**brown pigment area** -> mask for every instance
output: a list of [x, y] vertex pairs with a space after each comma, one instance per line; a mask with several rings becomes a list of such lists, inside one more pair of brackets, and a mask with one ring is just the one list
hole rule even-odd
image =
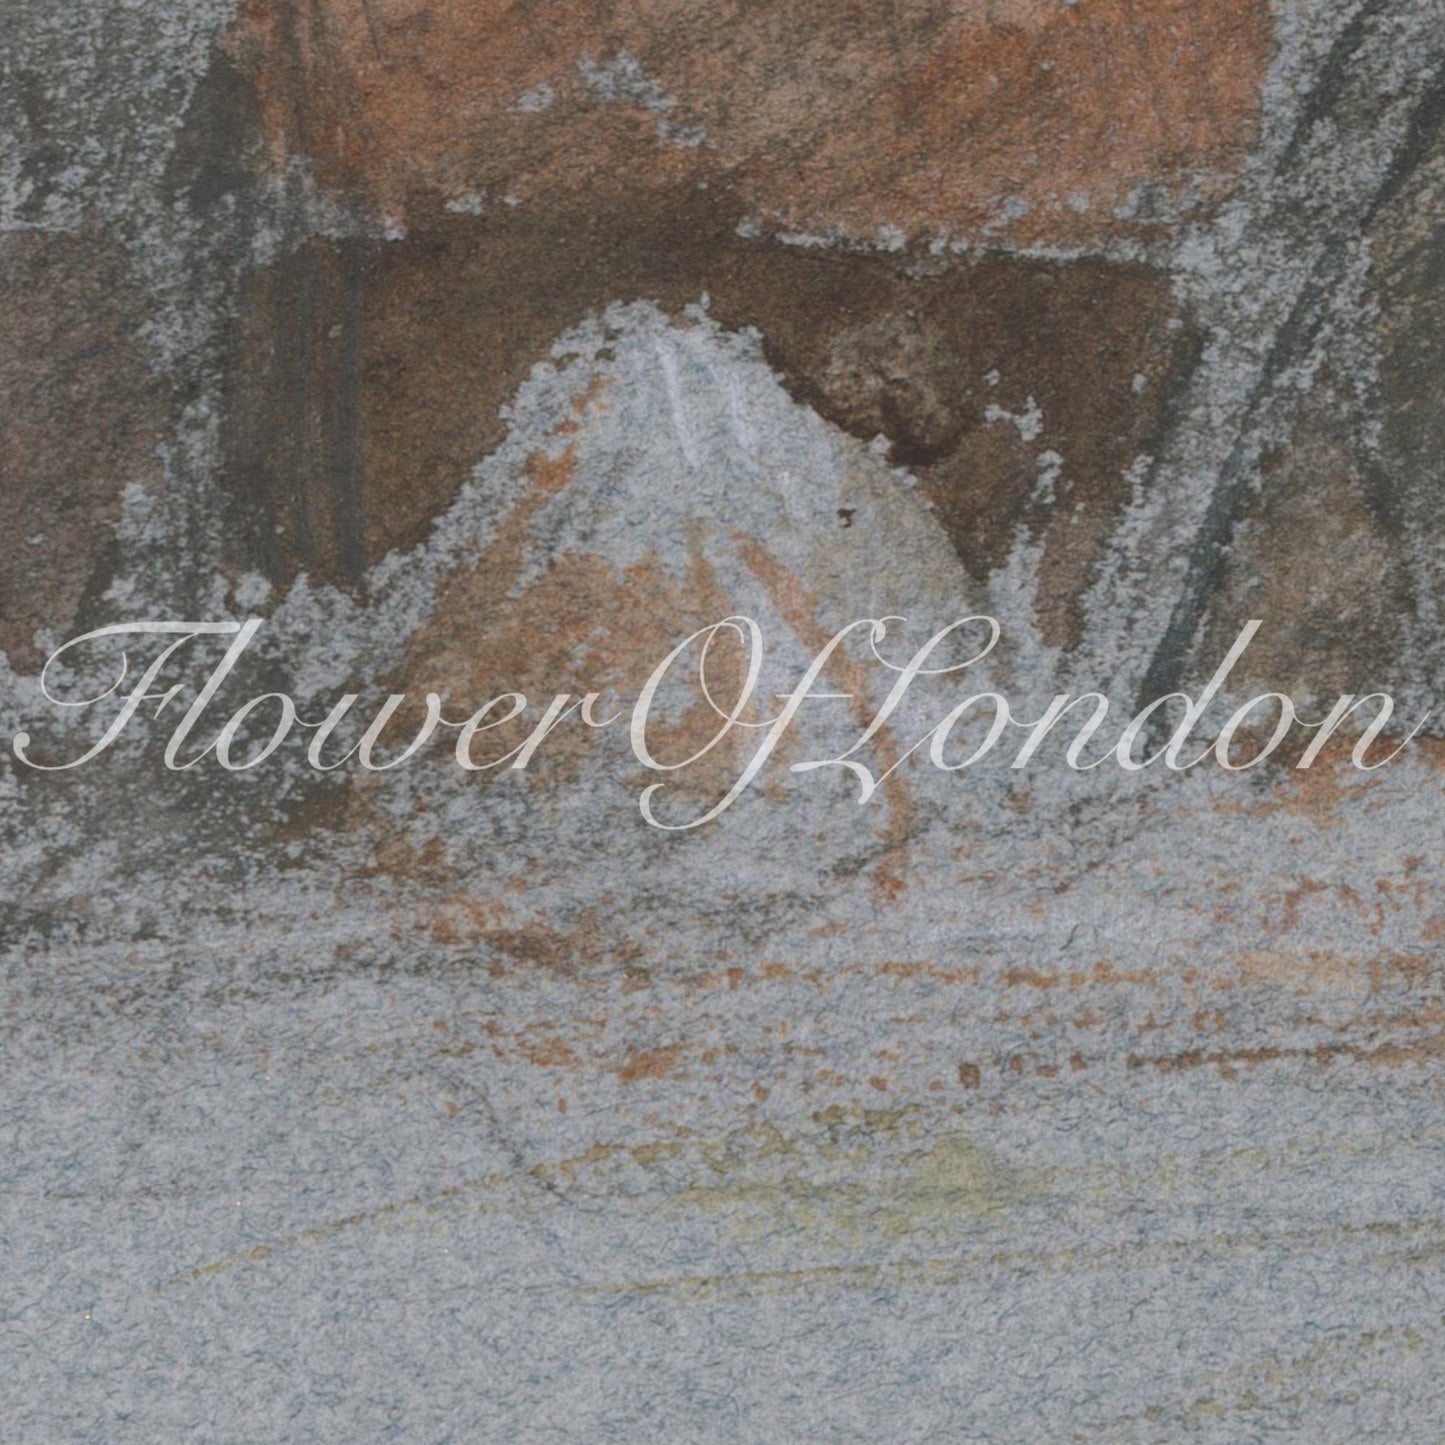
[[[286, 582], [303, 570], [317, 579], [357, 588], [368, 563], [361, 482], [365, 470], [359, 410], [363, 404], [361, 338], [365, 253], [362, 243], [312, 238], [274, 265], [251, 273], [245, 284], [237, 338], [241, 364], [232, 370], [227, 415], [226, 562]], [[387, 512], [404, 526], [405, 490], [389, 499]], [[373, 380], [373, 395], [385, 378]]]
[[0, 644], [20, 671], [37, 670], [45, 660], [32, 641], [39, 627], [66, 638], [89, 592], [104, 585], [122, 493], [128, 485], [159, 486], [161, 468], [155, 454], [164, 420], [162, 399], [138, 333], [140, 314], [120, 251], [94, 238], [30, 232], [0, 238], [0, 485]]
[[[703, 553], [701, 532], [682, 576], [673, 576], [654, 556], [620, 572], [604, 558], [572, 551], [553, 558], [539, 578], [522, 581], [524, 549], [533, 519], [569, 483], [574, 465], [570, 447], [557, 454], [534, 453], [527, 465], [529, 486], [486, 550], [451, 574], [441, 591], [432, 619], [415, 634], [392, 685], [397, 692], [436, 691], [449, 719], [461, 719], [505, 691], [524, 695], [527, 712], [476, 735], [469, 757], [485, 769], [470, 776], [470, 786], [504, 783], [508, 764], [487, 768], [527, 740], [551, 700], [564, 693], [574, 703], [589, 693], [602, 694], [593, 712], [598, 721], [613, 717], [620, 697], [631, 694], [683, 637], [737, 610]], [[660, 762], [675, 765], [707, 749], [721, 724], [698, 685], [694, 668], [684, 670], [685, 694], [662, 692], [647, 743]], [[684, 800], [705, 809], [728, 790], [742, 766], [752, 735], [735, 731], [697, 761], [677, 772], [650, 777], [664, 782], [672, 805]], [[592, 731], [574, 710], [540, 745], [527, 770], [549, 786], [574, 784], [590, 761]], [[434, 847], [409, 839], [377, 851], [376, 868], [402, 878], [467, 890], [471, 877], [455, 877]], [[709, 657], [708, 684], [725, 708], [743, 687], [746, 657], [724, 634]], [[382, 832], [371, 801], [377, 782], [362, 777], [351, 782], [347, 812], [349, 830]], [[383, 747], [403, 745], [419, 721], [416, 708], [398, 714]], [[482, 933], [506, 952], [515, 953], [503, 914], [482, 919]], [[577, 417], [606, 402], [605, 390], [594, 387], [575, 400]], [[436, 766], [453, 767], [453, 752], [434, 752]], [[487, 716], [504, 719], [512, 707], [503, 702]], [[757, 723], [757, 708], [749, 706], [742, 719]], [[426, 820], [418, 820], [417, 837], [427, 833]]]
[[[737, 235], [737, 197], [690, 186], [615, 206], [528, 206], [479, 217], [416, 209], [408, 236], [390, 243], [316, 239], [244, 280], [224, 480], [232, 513], [228, 561], [286, 583], [300, 571], [358, 590], [364, 570], [391, 550], [415, 547], [454, 499], [475, 464], [504, 439], [501, 410], [561, 332], [613, 301], [650, 300], [675, 317], [706, 294], [713, 319], [727, 328], [757, 328], [767, 357], [793, 396], [861, 439], [887, 438], [894, 460], [915, 470], [965, 565], [980, 578], [1006, 560], [1020, 528], [1044, 541], [1041, 623], [1050, 643], [1068, 644], [1079, 632], [1078, 600], [1132, 490], [1125, 472], [1162, 427], [1171, 388], [1193, 363], [1193, 331], [1178, 315], [1166, 276], [1150, 269], [1088, 259], [1067, 264], [1005, 256], [944, 262], [908, 255], [824, 254]], [[1052, 500], [1038, 494], [1040, 455], [1051, 450], [1062, 460]], [[1039, 416], [1036, 436], [989, 409]]]
[[[1339, 694], [1396, 693], [1422, 666], [1410, 633], [1445, 578], [1439, 493], [1440, 458], [1445, 449], [1445, 408], [1438, 383], [1445, 355], [1445, 139], [1438, 133], [1416, 156], [1395, 198], [1374, 217], [1366, 233], [1370, 268], [1366, 303], [1340, 298], [1338, 324], [1356, 329], [1356, 343], [1376, 358], [1366, 395], [1359, 374], [1329, 363], [1320, 368], [1299, 408], [1288, 443], [1264, 458], [1259, 488], [1238, 511], [1228, 550], [1211, 579], [1211, 604], [1199, 654], [1212, 665], [1250, 616], [1266, 621], [1232, 681], [1244, 697], [1271, 689], [1322, 703], [1307, 714], [1318, 720]], [[1311, 735], [1298, 728], [1279, 751], [1282, 758], [1296, 757]], [[1436, 712], [1421, 734], [1440, 736], [1445, 723]], [[1391, 727], [1406, 733], [1418, 718], [1397, 717]], [[1390, 751], [1383, 738], [1372, 756]]]
[[[1265, 458], [1261, 488], [1239, 520], [1214, 593], [1203, 656], [1212, 661], [1223, 657], [1246, 620], [1259, 617], [1265, 623], [1231, 676], [1231, 685], [1243, 698], [1274, 690], [1292, 696], [1310, 719], [1321, 719], [1340, 694], [1397, 690], [1402, 677], [1403, 621], [1415, 611], [1406, 545], [1392, 522], [1380, 467], [1361, 440], [1363, 425], [1334, 378], [1322, 376], [1288, 447]], [[1298, 728], [1280, 754], [1292, 760], [1313, 735]], [[1274, 726], [1274, 715], [1261, 714], [1266, 732]]]
[[729, 181], [752, 213], [773, 224], [868, 237], [885, 224], [909, 233], [998, 234], [1018, 244], [1081, 244], [1148, 231], [1173, 209], [1214, 196], [1253, 144], [1271, 39], [1269, 7], [1260, 0], [995, 0], [962, 6], [931, 0], [754, 3], [740, 0], [696, 7], [654, 0], [617, 7], [565, 0], [544, 7], [458, 0], [368, 0], [364, 5], [248, 0], [230, 35], [230, 52], [254, 84], [271, 157], [307, 156], [326, 186], [400, 214], [417, 190], [534, 200], [568, 190], [593, 197], [642, 191], [682, 178]]
[[[631, 693], [683, 637], [735, 611], [733, 601], [703, 554], [702, 520], [683, 575], [674, 578], [654, 555], [622, 571], [601, 557], [573, 551], [551, 558], [539, 577], [522, 581], [525, 549], [533, 520], [570, 483], [575, 464], [570, 445], [555, 456], [535, 452], [527, 463], [528, 488], [476, 560], [455, 570], [443, 586], [431, 619], [412, 639], [395, 684], [397, 691], [425, 687], [453, 701], [449, 716], [460, 716], [460, 705], [479, 706], [503, 687], [528, 698], [529, 713], [478, 737], [472, 756], [480, 764], [502, 756], [525, 739], [548, 704], [564, 692], [573, 700], [598, 692], [595, 716], [602, 720], [614, 714], [616, 697]], [[679, 762], [706, 747], [720, 723], [697, 688], [682, 716], [668, 725], [661, 715], [670, 699], [661, 699], [660, 726], [648, 735], [656, 754], [663, 763]], [[574, 715], [556, 729], [539, 749], [529, 770], [566, 784], [577, 780], [587, 763], [589, 728]], [[680, 792], [726, 789], [740, 762], [731, 739], [699, 764], [672, 775]], [[724, 635], [710, 657], [709, 676], [719, 698], [729, 700], [740, 692], [746, 675], [741, 652]], [[606, 405], [605, 389], [595, 385], [574, 399], [575, 416], [558, 425], [564, 434], [592, 408]]]
[[[654, 558], [619, 573], [601, 557], [568, 554], [558, 559], [538, 580], [512, 597], [501, 591], [487, 559], [455, 575], [407, 659], [407, 677], [458, 700], [447, 716], [463, 716], [504, 688], [524, 694], [531, 705], [526, 715], [477, 737], [471, 756], [479, 764], [501, 757], [524, 741], [554, 698], [566, 692], [573, 703], [592, 691], [602, 694], [593, 715], [608, 719], [682, 638], [728, 614], [734, 607], [703, 558], [695, 554], [684, 576], [674, 579]], [[722, 724], [695, 687], [678, 716], [661, 709], [649, 733], [649, 746], [663, 764], [678, 763], [706, 748]], [[746, 736], [733, 734], [699, 762], [663, 779], [672, 795], [710, 802], [726, 791], [742, 766]], [[589, 762], [590, 729], [573, 713], [542, 743], [527, 771], [557, 784], [575, 783]], [[709, 657], [708, 681], [725, 707], [740, 690], [745, 676], [742, 654], [723, 637]], [[496, 781], [497, 771], [477, 774], [476, 782]]]
[[[796, 397], [859, 438], [887, 437], [892, 459], [915, 472], [962, 562], [980, 580], [1005, 562], [1020, 534], [1043, 540], [1038, 624], [1049, 645], [1072, 646], [1082, 632], [1082, 595], [1132, 492], [1128, 468], [1154, 445], [1167, 420], [1172, 390], [1197, 358], [1197, 334], [1180, 314], [1166, 276], [1150, 269], [1088, 259], [1063, 264], [996, 255], [931, 271], [877, 258], [827, 257], [759, 245], [749, 286], [771, 306], [748, 313], [749, 291], [713, 293], [715, 317], [762, 330], [766, 354]], [[1055, 455], [1058, 475], [1041, 487], [1041, 457]]]

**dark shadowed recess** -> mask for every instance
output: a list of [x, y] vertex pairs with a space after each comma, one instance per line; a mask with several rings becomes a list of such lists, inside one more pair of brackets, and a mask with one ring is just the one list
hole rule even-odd
[[[299, 573], [361, 593], [367, 568], [392, 550], [415, 547], [505, 432], [499, 412], [560, 334], [613, 301], [650, 300], [675, 317], [704, 296], [718, 325], [758, 330], [766, 357], [792, 395], [859, 439], [886, 438], [892, 459], [915, 472], [964, 565], [980, 579], [1004, 561], [1021, 532], [1042, 541], [1038, 621], [1048, 642], [1070, 646], [1082, 632], [1081, 600], [1131, 494], [1130, 466], [1161, 443], [1172, 396], [1192, 368], [1200, 342], [1159, 270], [1089, 258], [1060, 262], [1002, 254], [936, 255], [917, 247], [897, 254], [794, 246], [738, 234], [745, 211], [725, 179], [638, 182], [621, 175], [581, 193], [560, 189], [518, 207], [494, 206], [481, 216], [447, 211], [434, 195], [411, 197], [403, 240], [298, 236], [271, 265], [243, 269], [225, 349], [225, 561], [285, 584]], [[243, 217], [261, 159], [255, 95], [224, 58], [193, 100], [171, 181], [202, 221], [236, 201]], [[337, 198], [363, 212], [364, 195]]]
[[[886, 437], [893, 459], [917, 472], [963, 562], [980, 577], [1004, 560], [1020, 525], [1045, 535], [1045, 626], [1060, 643], [1077, 636], [1076, 600], [1131, 491], [1125, 473], [1159, 428], [1172, 381], [1190, 365], [1195, 344], [1159, 272], [1087, 259], [1064, 264], [1002, 256], [948, 259], [808, 250], [739, 236], [738, 215], [716, 191], [688, 187], [623, 204], [525, 208], [483, 217], [413, 209], [406, 238], [389, 242], [313, 238], [243, 281], [227, 453], [234, 561], [284, 582], [303, 569], [316, 578], [358, 589], [366, 567], [394, 548], [414, 547], [505, 431], [498, 413], [561, 332], [613, 301], [649, 300], [675, 315], [705, 295], [716, 323], [760, 331], [766, 356], [793, 396], [858, 438]], [[1052, 499], [1040, 485], [1040, 454], [1058, 455]]]

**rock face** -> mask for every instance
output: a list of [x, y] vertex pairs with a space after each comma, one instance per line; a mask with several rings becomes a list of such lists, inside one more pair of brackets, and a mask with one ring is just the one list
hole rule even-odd
[[164, 435], [163, 385], [149, 375], [140, 330], [144, 314], [120, 248], [83, 237], [49, 237], [37, 232], [12, 232], [0, 238], [0, 303], [7, 319], [0, 345], [0, 484], [6, 503], [0, 529], [0, 641], [17, 665], [33, 671], [49, 653], [34, 646], [37, 628], [50, 631], [55, 646], [69, 634], [86, 593], [103, 587], [114, 561], [112, 532], [126, 487], [155, 490], [161, 473], [157, 452]]
[[[0, 94], [0, 735], [0, 1042], [5, 1412], [23, 1439], [645, 1440], [1442, 1438], [1438, 1177], [1442, 980], [1441, 279], [1445, 242], [1445, 4], [1389, 0], [1339, 7], [1198, 0], [507, 5], [429, 0], [20, 3]], [[970, 692], [997, 692], [1030, 721], [1059, 694], [1108, 693], [1107, 746], [1140, 701], [1201, 686], [1249, 618], [1264, 624], [1210, 714], [1276, 691], [1316, 722], [1340, 694], [1391, 693], [1396, 761], [1367, 774], [1339, 748], [1311, 769], [1070, 770], [1059, 737], [1015, 769], [1016, 727], [991, 764], [946, 771], [921, 739]], [[244, 700], [285, 692], [305, 722], [254, 770], [168, 769], [162, 752], [221, 647], [189, 643], [106, 754], [72, 771], [56, 769], [96, 741], [122, 664], [103, 644], [40, 669], [66, 637], [139, 618], [263, 622], [181, 754], [199, 753]], [[685, 638], [726, 618], [754, 619], [765, 642], [752, 700], [711, 747], [751, 662], [737, 629], [661, 688], [645, 740], [670, 772], [645, 767], [628, 724], [649, 672]], [[431, 692], [448, 721], [395, 769], [308, 767], [305, 739], [343, 694], [358, 700], [326, 746], [344, 752], [392, 694], [405, 695], [376, 745], [393, 760], [424, 727]], [[998, 619], [999, 646], [967, 673], [926, 676], [870, 731], [913, 647], [963, 617]], [[769, 762], [708, 825], [813, 656], [857, 618], [889, 619], [836, 652]], [[984, 706], [960, 720], [939, 761], [958, 761], [988, 730]], [[234, 745], [259, 750], [279, 705], [271, 696]], [[988, 631], [977, 621], [938, 654], [964, 663]], [[556, 726], [510, 767], [557, 696]], [[153, 644], [126, 641], [132, 682]]]

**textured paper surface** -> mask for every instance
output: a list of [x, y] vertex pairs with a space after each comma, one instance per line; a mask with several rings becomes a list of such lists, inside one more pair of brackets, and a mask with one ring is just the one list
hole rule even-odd
[[[1003, 629], [989, 682], [1026, 706], [1099, 688], [1126, 706], [1202, 685], [1247, 619], [1262, 621], [1229, 694], [1285, 693], [1315, 719], [1342, 693], [1389, 692], [1403, 733], [1443, 699], [1441, 441], [1445, 439], [1445, 7], [1433, 0], [996, 0], [992, 3], [455, 4], [448, 0], [11, 0], [0, 73], [0, 837], [0, 1435], [18, 1441], [1437, 1441], [1445, 1436], [1440, 717], [1385, 767], [1101, 769], [902, 766], [866, 806], [842, 771], [789, 772], [847, 747], [887, 687], [860, 663], [828, 679], [859, 704], [810, 704], [773, 767], [706, 828], [668, 834], [638, 812], [646, 775], [622, 730], [559, 725], [525, 771], [312, 769], [294, 746], [247, 774], [164, 766], [174, 701], [87, 766], [43, 774], [12, 755], [17, 732], [54, 765], [94, 734], [41, 691], [45, 658], [80, 632], [136, 619], [265, 620], [224, 698], [285, 690], [312, 719], [342, 694], [445, 693], [463, 713], [502, 693], [632, 696], [691, 631], [741, 613], [767, 636], [764, 692], [785, 693], [836, 628], [894, 614], [925, 630], [980, 613]], [[735, 735], [656, 796], [670, 819], [706, 811], [747, 758]], [[876, 744], [884, 768], [938, 719], [919, 699]], [[115, 680], [102, 653], [50, 677], [60, 694]], [[697, 696], [673, 716], [691, 752], [716, 722]]]

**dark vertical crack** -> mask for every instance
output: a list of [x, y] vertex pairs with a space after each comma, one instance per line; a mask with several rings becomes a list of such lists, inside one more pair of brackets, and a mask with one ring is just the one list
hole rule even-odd
[[337, 408], [332, 485], [333, 520], [339, 573], [358, 592], [363, 588], [366, 563], [364, 528], [364, 485], [361, 428], [361, 329], [368, 242], [352, 239], [341, 243], [341, 302]]

